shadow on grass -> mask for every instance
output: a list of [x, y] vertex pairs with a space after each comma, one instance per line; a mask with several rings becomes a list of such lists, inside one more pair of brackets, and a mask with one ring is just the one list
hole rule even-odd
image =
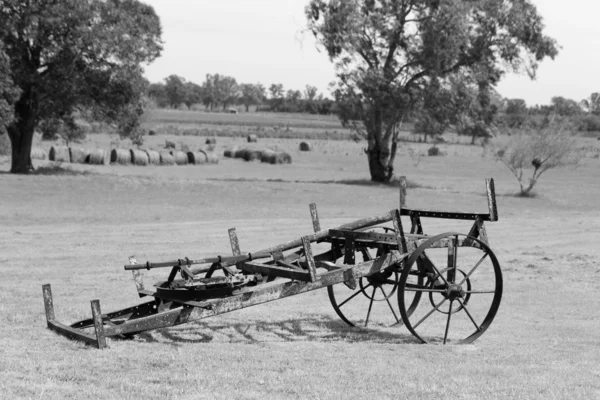
[[258, 343], [312, 341], [340, 341], [353, 343], [359, 342], [394, 343], [417, 343], [416, 339], [407, 331], [402, 329], [402, 324], [392, 328], [394, 332], [382, 329], [357, 327], [351, 327], [339, 320], [326, 317], [305, 317], [275, 322], [240, 322], [232, 323], [198, 322], [188, 324], [175, 328], [166, 328], [137, 334], [135, 339], [149, 343], [170, 343], [174, 345], [179, 345], [189, 343]]
[[[396, 179], [389, 182], [376, 182], [366, 179], [327, 180], [296, 180], [274, 179], [244, 178], [206, 178], [210, 181], [235, 182], [262, 182], [285, 183], [300, 183], [323, 184], [332, 184], [349, 185], [371, 187], [387, 187], [395, 189], [398, 189], [399, 185], [399, 181]], [[407, 180], [407, 188], [410, 189], [420, 188], [425, 189], [436, 189], [432, 186], [419, 184], [413, 181]]]
[[52, 165], [43, 166], [36, 169], [30, 172], [30, 175], [39, 175], [46, 176], [50, 175], [55, 176], [83, 176], [92, 175], [94, 172], [86, 171], [82, 171], [76, 170], [66, 167], [61, 164], [50, 164]]

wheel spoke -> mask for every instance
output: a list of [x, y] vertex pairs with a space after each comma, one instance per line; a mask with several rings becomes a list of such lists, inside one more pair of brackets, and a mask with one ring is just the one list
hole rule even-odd
[[365, 327], [367, 327], [371, 311], [375, 296], [376, 287], [373, 287], [373, 290], [370, 303], [369, 302], [369, 306], [365, 322]]
[[386, 293], [383, 288], [384, 287], [380, 287], [380, 291], [381, 290], [388, 305], [396, 321], [396, 323], [399, 323], [400, 321], [395, 313], [395, 312], [392, 306]]
[[447, 278], [449, 282], [454, 283], [456, 274], [457, 244], [458, 239], [455, 235], [448, 243], [448, 253]]
[[455, 300], [451, 300], [450, 302], [448, 314], [447, 323], [444, 336], [443, 344], [446, 344], [450, 323], [452, 313], [452, 309], [453, 301]]
[[463, 308], [473, 324], [476, 328], [478, 332], [479, 331], [481, 330], [481, 327], [477, 324], [472, 316], [468, 310], [465, 303], [464, 303], [459, 299], [457, 299], [457, 300], [462, 307]]
[[387, 284], [394, 285], [398, 282], [397, 281], [392, 279], [385, 279], [383, 283]]
[[428, 313], [416, 324], [413, 327], [414, 330], [432, 314], [440, 308], [447, 300], [445, 297], [440, 303], [439, 303]]
[[415, 285], [411, 285], [407, 284], [405, 287], [405, 291], [425, 292], [430, 293], [445, 293], [446, 291], [447, 290], [439, 289], [435, 289], [427, 288]]
[[463, 279], [459, 284], [460, 285], [462, 285], [474, 272], [485, 259], [488, 255], [487, 251], [482, 257]]
[[465, 294], [493, 294], [497, 292], [494, 290], [487, 291], [485, 290], [480, 290], [478, 291], [464, 291]]
[[337, 305], [339, 306], [337, 307], [341, 307], [353, 298], [359, 294], [364, 291], [364, 289], [368, 288], [371, 284], [370, 283], [360, 290], [357, 291], [341, 303]]

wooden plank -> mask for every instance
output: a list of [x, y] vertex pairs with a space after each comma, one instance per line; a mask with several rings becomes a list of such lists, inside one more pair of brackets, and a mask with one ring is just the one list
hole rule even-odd
[[346, 237], [345, 239], [344, 250], [345, 254], [344, 255], [344, 264], [351, 265], [355, 264], [355, 250], [354, 241], [352, 237]]
[[[431, 218], [447, 219], [468, 220], [474, 220], [480, 217], [485, 221], [490, 221], [490, 215], [483, 213], [475, 213], [453, 212], [442, 211], [428, 210], [418, 210], [408, 209], [404, 208], [406, 209], [401, 209], [401, 215], [413, 216], [418, 217], [416, 216]], [[421, 233], [417, 231], [412, 233]]]
[[308, 271], [299, 271], [277, 266], [263, 264], [252, 262], [246, 262], [241, 265], [241, 269], [246, 272], [251, 273], [258, 273], [269, 276], [286, 278], [295, 280], [304, 281], [310, 281], [311, 277]]
[[304, 271], [304, 269], [296, 265], [288, 263], [282, 260], [276, 260], [276, 265], [293, 270], [298, 271]]
[[98, 346], [98, 342], [96, 338], [89, 334], [81, 330], [63, 324], [55, 320], [48, 322], [48, 328], [70, 339], [81, 341], [91, 345]]
[[106, 342], [106, 338], [104, 330], [104, 326], [100, 306], [99, 300], [92, 300], [91, 303], [92, 316], [94, 323], [95, 330], [96, 336], [96, 344], [99, 349], [103, 349], [107, 346]]
[[398, 246], [402, 253], [407, 253], [407, 247], [406, 240], [402, 224], [400, 210], [391, 210], [393, 224], [395, 232], [396, 239]]
[[[223, 256], [211, 257], [203, 259], [189, 259], [189, 265], [202, 264], [210, 264], [218, 262], [228, 265], [233, 265], [239, 262], [267, 258], [271, 258], [271, 254], [275, 251], [287, 251], [302, 246], [302, 239], [297, 239], [257, 251], [257, 252], [245, 255], [227, 257]], [[342, 229], [353, 230], [368, 227], [391, 221], [389, 213], [386, 214], [367, 218], [359, 220], [336, 227], [335, 229]], [[172, 267], [181, 265], [180, 260], [154, 263], [148, 262], [143, 265], [124, 265], [125, 270], [162, 268], [167, 267]], [[309, 236], [311, 242], [319, 241], [326, 238], [329, 234], [329, 230], [326, 229]], [[199, 269], [193, 268], [190, 270], [195, 274], [199, 273]]]
[[402, 209], [406, 207], [407, 184], [407, 181], [406, 176], [400, 176], [399, 179], [399, 209]]
[[313, 256], [309, 238], [305, 236], [302, 239], [302, 243], [304, 251], [304, 254], [308, 268], [309, 276], [310, 278], [310, 282], [315, 282], [317, 278], [317, 275], [315, 263]]
[[48, 327], [50, 327], [50, 322], [55, 320], [55, 318], [51, 288], [51, 284], [45, 284], [42, 286], [43, 292], [43, 297], [45, 309], [46, 318], [48, 323]]
[[[140, 270], [134, 269], [132, 272], [134, 283], [138, 292], [139, 297], [143, 297], [143, 296], [140, 292], [144, 290], [143, 274]], [[130, 265], [136, 265], [138, 264], [136, 259], [135, 256], [131, 256], [130, 255], [129, 260]]]
[[486, 179], [486, 190], [488, 202], [489, 217], [489, 221], [498, 221], [498, 215], [496, 199], [495, 192], [495, 187], [493, 178], [488, 178], [490, 179]]
[[321, 231], [320, 224], [317, 209], [316, 203], [312, 203], [309, 205], [313, 227], [315, 233]]
[[234, 228], [230, 228], [228, 231], [232, 253], [235, 256], [240, 256], [241, 254], [240, 246], [239, 244], [239, 240], [237, 236], [235, 226]]

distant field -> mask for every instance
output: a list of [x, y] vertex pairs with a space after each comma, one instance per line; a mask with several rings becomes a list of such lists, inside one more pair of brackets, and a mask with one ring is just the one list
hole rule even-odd
[[318, 115], [290, 113], [268, 113], [244, 112], [236, 114], [217, 112], [191, 111], [163, 109], [156, 109], [150, 113], [148, 123], [167, 123], [203, 124], [218, 125], [247, 126], [285, 127], [323, 129], [343, 129], [342, 125], [337, 117], [333, 115], [326, 116]]

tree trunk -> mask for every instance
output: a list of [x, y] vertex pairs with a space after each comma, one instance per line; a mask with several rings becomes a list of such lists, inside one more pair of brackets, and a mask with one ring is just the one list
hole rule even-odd
[[380, 146], [376, 144], [370, 149], [366, 150], [369, 166], [372, 181], [379, 182], [389, 182], [393, 176], [393, 165], [391, 165], [393, 158], [389, 149], [380, 147], [387, 147], [387, 145]]
[[16, 124], [9, 127], [9, 137], [11, 141], [12, 153], [10, 173], [23, 174], [28, 174], [33, 168], [31, 160], [31, 153], [33, 134], [33, 128], [30, 133], [26, 132], [13, 132], [19, 128], [17, 128]]
[[31, 160], [31, 152], [32, 144], [36, 122], [36, 111], [35, 106], [37, 102], [34, 91], [30, 88], [26, 93], [24, 93], [15, 105], [15, 120], [7, 129], [11, 144], [12, 149], [11, 168], [10, 172], [20, 174], [28, 174], [33, 168]]

